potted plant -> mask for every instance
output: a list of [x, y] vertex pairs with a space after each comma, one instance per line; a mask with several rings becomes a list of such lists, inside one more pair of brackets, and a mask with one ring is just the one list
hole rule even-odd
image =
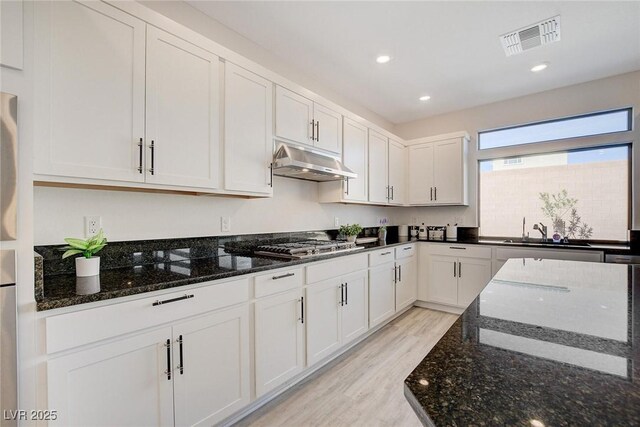
[[378, 232], [378, 239], [383, 242], [386, 241], [387, 233], [387, 227], [384, 225], [383, 225], [379, 227]]
[[68, 245], [61, 249], [66, 250], [62, 256], [63, 259], [78, 254], [83, 254], [75, 259], [76, 271], [76, 276], [81, 277], [95, 276], [99, 275], [100, 265], [100, 257], [93, 256], [107, 245], [107, 241], [102, 229], [97, 234], [86, 240], [74, 238], [65, 238], [64, 240]]
[[340, 227], [339, 232], [341, 234], [345, 236], [346, 236], [348, 242], [355, 242], [357, 235], [364, 229], [358, 224], [354, 224], [350, 225], [348, 224]]

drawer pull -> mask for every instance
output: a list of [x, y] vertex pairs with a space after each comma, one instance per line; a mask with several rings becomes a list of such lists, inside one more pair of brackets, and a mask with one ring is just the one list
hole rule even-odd
[[466, 248], [464, 247], [459, 247], [451, 246], [448, 248], [453, 249], [462, 250], [466, 250]]
[[293, 276], [296, 274], [294, 273], [289, 273], [282, 275], [278, 276], [274, 276], [273, 275], [272, 280], [276, 280]]
[[389, 255], [392, 253], [390, 252], [384, 252], [379, 255], [385, 256], [383, 255]]
[[152, 306], [157, 306], [165, 304], [179, 301], [189, 299], [194, 297], [193, 293], [190, 295], [186, 294], [183, 296], [165, 300], [158, 300], [153, 303]]
[[410, 247], [406, 247], [402, 249], [404, 250], [404, 251], [413, 249]]

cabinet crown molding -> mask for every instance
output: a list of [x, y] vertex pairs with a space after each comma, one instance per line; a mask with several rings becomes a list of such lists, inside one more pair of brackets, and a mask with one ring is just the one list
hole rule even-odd
[[431, 136], [418, 138], [404, 141], [404, 145], [408, 146], [439, 141], [456, 138], [462, 138], [470, 141], [470, 136], [468, 132], [464, 131], [458, 131], [450, 133]]

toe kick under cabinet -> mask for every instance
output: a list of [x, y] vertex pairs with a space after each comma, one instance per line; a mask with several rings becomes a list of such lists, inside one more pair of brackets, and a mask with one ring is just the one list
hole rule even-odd
[[[132, 301], [58, 315], [46, 318], [48, 359], [47, 365], [48, 387], [48, 409], [57, 411], [58, 417], [51, 425], [70, 426], [134, 426], [149, 425], [160, 426], [213, 425], [250, 403], [250, 332], [249, 279], [224, 282]], [[149, 327], [153, 322], [162, 326]]]

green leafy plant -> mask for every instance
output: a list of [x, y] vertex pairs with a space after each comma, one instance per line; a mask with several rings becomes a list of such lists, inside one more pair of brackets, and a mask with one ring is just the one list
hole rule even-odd
[[[578, 200], [574, 198], [569, 197], [566, 189], [564, 189], [555, 194], [550, 194], [545, 192], [539, 193], [539, 197], [543, 204], [542, 211], [544, 215], [552, 221], [553, 229], [565, 237], [586, 239], [591, 237], [593, 233], [593, 228], [581, 220], [583, 219], [578, 215], [576, 207]], [[566, 214], [569, 214], [569, 225], [564, 218]]]
[[107, 240], [102, 229], [95, 235], [86, 240], [74, 238], [66, 238], [63, 240], [69, 245], [60, 249], [66, 250], [62, 256], [63, 259], [74, 255], [81, 254], [86, 258], [91, 258], [95, 254], [104, 248], [107, 244]]
[[341, 234], [347, 236], [356, 236], [364, 229], [358, 224], [354, 224], [350, 225], [349, 224], [341, 226], [340, 225], [339, 232]]

